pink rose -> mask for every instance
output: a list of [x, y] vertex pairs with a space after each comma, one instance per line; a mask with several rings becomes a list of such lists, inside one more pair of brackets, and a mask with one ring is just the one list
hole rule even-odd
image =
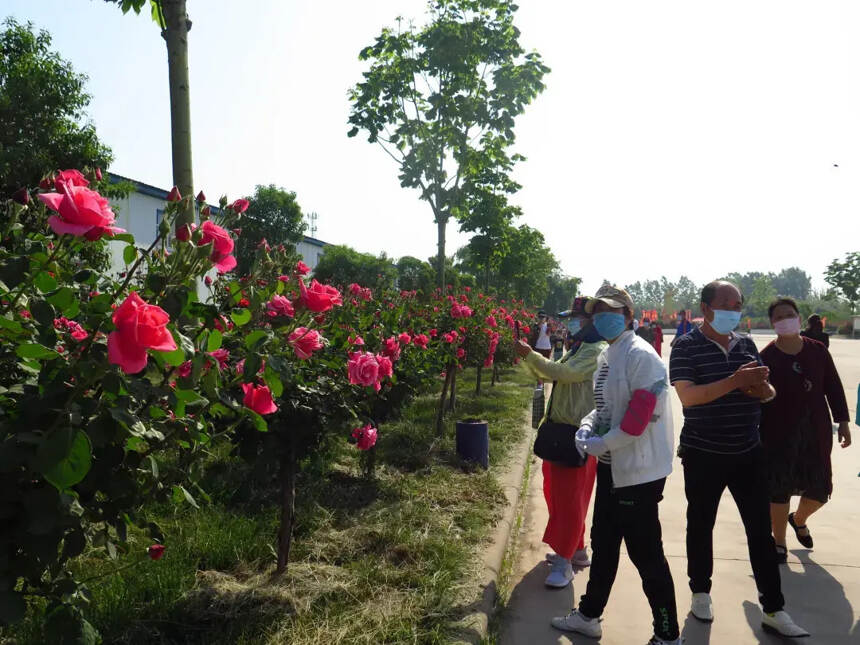
[[393, 364], [391, 359], [385, 355], [377, 354], [376, 359], [379, 366], [379, 378], [380, 382], [384, 378], [393, 376]]
[[290, 277], [286, 275], [281, 275], [277, 277], [279, 281], [285, 283], [289, 281], [290, 279]]
[[350, 345], [361, 346], [365, 345], [365, 341], [362, 337], [357, 335], [354, 337], [350, 335], [348, 338], [348, 342]]
[[357, 295], [361, 293], [362, 287], [356, 283], [351, 283], [348, 287], [348, 289], [352, 295]]
[[197, 228], [196, 224], [190, 223], [191, 224], [186, 224], [181, 227], [177, 229], [175, 235], [178, 240], [185, 242], [189, 241], [191, 235]]
[[246, 199], [237, 199], [229, 206], [232, 210], [239, 214], [244, 213], [248, 209], [249, 205], [249, 201]]
[[96, 167], [94, 173], [95, 171], [95, 176], [97, 181], [102, 181], [103, 177], [102, 171], [100, 167]]
[[383, 340], [383, 347], [380, 353], [385, 356], [387, 356], [394, 361], [399, 360], [401, 353], [401, 349], [397, 339], [394, 336]]
[[424, 334], [419, 334], [414, 336], [412, 340], [413, 344], [418, 347], [422, 349], [426, 349], [428, 344], [429, 340], [428, 336]]
[[178, 348], [167, 326], [170, 320], [169, 315], [160, 307], [148, 304], [140, 298], [136, 292], [131, 292], [124, 302], [113, 312], [112, 320], [117, 330], [108, 335], [108, 357], [110, 363], [119, 365], [126, 374], [138, 373], [145, 368], [147, 363], [147, 349], [162, 351], [172, 351]]
[[165, 549], [164, 545], [158, 544], [154, 544], [147, 548], [147, 554], [150, 559], [155, 561], [158, 560], [163, 556]]
[[367, 387], [373, 386], [378, 390], [380, 387], [378, 382], [379, 378], [379, 365], [375, 356], [368, 352], [358, 352], [349, 354], [348, 369], [349, 383], [360, 385]]
[[270, 389], [266, 386], [260, 386], [249, 383], [243, 383], [242, 388], [245, 395], [243, 401], [243, 405], [248, 408], [261, 415], [271, 414], [279, 410], [273, 401]]
[[67, 184], [71, 186], [85, 187], [89, 185], [89, 181], [84, 176], [81, 172], [75, 169], [70, 169], [59, 172], [54, 178], [54, 185], [56, 190], [61, 191], [62, 189], [62, 185]]
[[491, 316], [487, 316], [485, 320], [486, 324], [493, 328], [497, 327], [497, 321], [495, 317]]
[[301, 295], [301, 303], [311, 311], [317, 313], [321, 313], [329, 310], [334, 306], [342, 305], [342, 300], [340, 292], [335, 288], [328, 285], [324, 285], [313, 279], [309, 287], [305, 285], [303, 280], [299, 280], [299, 284]]
[[372, 300], [372, 290], [369, 288], [362, 288], [360, 294], [359, 293], [360, 297], [363, 301], [368, 301]]
[[200, 243], [201, 246], [212, 243], [212, 250], [210, 258], [219, 273], [225, 273], [236, 267], [237, 263], [236, 259], [232, 254], [234, 247], [234, 242], [227, 231], [223, 228], [207, 220], [202, 224], [201, 229], [203, 234]]
[[406, 345], [408, 345], [412, 340], [412, 338], [409, 333], [403, 332], [398, 335], [398, 339], [401, 344], [405, 346]]
[[292, 347], [297, 357], [302, 360], [310, 358], [315, 351], [323, 348], [323, 337], [315, 330], [309, 330], [305, 327], [298, 327], [288, 336], [288, 342]]
[[228, 368], [229, 351], [223, 348], [219, 349], [209, 353], [212, 357], [216, 359], [221, 370], [224, 370]]
[[186, 378], [190, 376], [192, 372], [192, 363], [189, 359], [180, 365], [177, 369], [178, 376], [182, 378]]
[[363, 427], [354, 429], [351, 436], [356, 440], [356, 447], [360, 450], [367, 450], [373, 447], [377, 440], [378, 430], [369, 424], [368, 424]]
[[309, 274], [312, 269], [301, 260], [296, 263], [295, 272], [300, 275], [304, 276]]
[[179, 190], [176, 186], [173, 186], [169, 193], [167, 197], [167, 201], [172, 202], [180, 201], [182, 198], [181, 194]]
[[55, 193], [42, 193], [37, 196], [49, 208], [59, 215], [51, 215], [48, 220], [49, 226], [57, 235], [68, 234], [84, 236], [94, 228], [99, 237], [104, 234], [110, 236], [124, 230], [113, 226], [115, 217], [108, 201], [97, 192], [82, 186], [77, 186], [68, 181], [57, 184], [61, 192]]
[[460, 359], [464, 358], [466, 354], [465, 350], [461, 347], [457, 349], [457, 358]]
[[266, 305], [267, 310], [278, 316], [293, 317], [295, 312], [291, 301], [286, 297], [279, 295], [273, 295], [270, 301]]

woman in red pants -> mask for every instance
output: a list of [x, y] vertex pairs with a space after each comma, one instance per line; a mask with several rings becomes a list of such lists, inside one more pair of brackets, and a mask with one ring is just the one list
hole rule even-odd
[[[588, 566], [590, 562], [584, 544], [585, 519], [594, 487], [596, 468], [595, 458], [589, 458], [583, 467], [573, 468], [550, 462], [543, 461], [544, 492], [549, 512], [549, 520], [542, 540], [554, 550], [547, 557], [552, 566], [546, 581], [546, 586], [559, 588], [567, 586], [573, 578], [573, 566]], [[547, 406], [546, 420], [578, 426], [580, 421], [594, 406], [592, 376], [597, 364], [597, 357], [606, 345], [591, 325], [589, 315], [584, 312], [586, 298], [576, 298], [570, 311], [567, 324], [569, 333], [577, 339], [559, 361], [553, 362], [533, 351], [522, 341], [516, 350], [531, 370], [540, 378], [554, 382]]]

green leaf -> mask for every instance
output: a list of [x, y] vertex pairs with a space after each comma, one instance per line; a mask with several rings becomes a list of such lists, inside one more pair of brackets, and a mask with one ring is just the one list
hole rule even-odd
[[92, 457], [90, 439], [83, 430], [62, 429], [45, 438], [37, 453], [36, 459], [38, 464], [42, 466], [40, 470], [47, 481], [61, 491], [71, 487], [83, 480], [91, 468]]
[[101, 641], [99, 634], [91, 624], [86, 620], [78, 609], [67, 604], [57, 606], [47, 617], [44, 629], [45, 641], [57, 645], [98, 645]]
[[118, 241], [125, 242], [129, 244], [134, 244], [135, 240], [132, 234], [128, 233], [120, 233], [115, 235], [110, 239], [113, 241]]
[[75, 292], [68, 287], [62, 287], [55, 293], [47, 298], [48, 302], [59, 309], [65, 312], [73, 303], [75, 299]]
[[251, 312], [246, 309], [241, 309], [231, 313], [231, 318], [237, 326], [243, 326], [248, 323], [251, 319]]
[[19, 345], [16, 349], [16, 353], [20, 358], [29, 359], [43, 359], [50, 360], [58, 358], [59, 354], [54, 350], [37, 343], [26, 343]]
[[37, 287], [43, 294], [57, 289], [58, 284], [56, 279], [48, 274], [46, 271], [41, 271], [36, 277], [35, 283]]
[[123, 259], [126, 265], [132, 264], [136, 260], [138, 251], [136, 247], [132, 244], [128, 244], [123, 251]]
[[255, 330], [246, 336], [245, 341], [245, 347], [249, 350], [254, 351], [260, 348], [259, 347], [260, 341], [268, 336], [267, 332], [263, 330]]
[[221, 348], [223, 340], [223, 336], [221, 332], [216, 329], [212, 329], [210, 333], [207, 343], [207, 351], [211, 353]]
[[186, 501], [194, 507], [199, 509], [197, 502], [185, 488], [176, 484], [172, 489], [172, 498], [175, 503], [182, 503], [183, 500]]
[[44, 300], [38, 299], [30, 300], [30, 311], [33, 317], [37, 322], [46, 327], [52, 327], [56, 314], [55, 310], [49, 303]]
[[4, 328], [16, 333], [19, 333], [23, 331], [21, 324], [4, 316], [0, 316], [0, 327]]
[[269, 387], [274, 398], [278, 398], [282, 395], [284, 387], [282, 382], [277, 373], [272, 370], [267, 366], [265, 373], [264, 380]]
[[158, 352], [171, 367], [179, 367], [185, 360], [185, 352], [181, 347], [177, 347], [177, 349], [169, 352]]
[[26, 612], [26, 603], [23, 594], [13, 591], [2, 591], [0, 594], [0, 624], [12, 624], [20, 621], [24, 616]]
[[245, 408], [243, 410], [246, 416], [252, 420], [257, 431], [262, 432], [268, 432], [268, 427], [267, 423], [263, 417], [257, 413], [249, 409]]

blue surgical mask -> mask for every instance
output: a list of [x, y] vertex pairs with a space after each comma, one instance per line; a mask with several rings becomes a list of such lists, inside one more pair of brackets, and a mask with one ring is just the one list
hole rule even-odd
[[608, 312], [603, 312], [596, 314], [593, 318], [593, 324], [600, 336], [607, 340], [612, 340], [616, 338], [624, 332], [627, 326], [625, 318], [623, 314]]
[[572, 318], [567, 321], [567, 328], [570, 335], [574, 335], [580, 331], [582, 327], [582, 322], [580, 318]]
[[726, 335], [733, 331], [739, 325], [742, 313], [738, 311], [720, 310], [713, 310], [714, 314], [714, 319], [709, 323], [714, 330], [719, 334]]

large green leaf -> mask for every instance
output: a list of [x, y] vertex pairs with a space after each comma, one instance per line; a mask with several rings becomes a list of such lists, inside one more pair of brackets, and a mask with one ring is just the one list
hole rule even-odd
[[90, 439], [84, 431], [64, 428], [46, 437], [39, 449], [36, 459], [42, 473], [47, 481], [62, 491], [82, 481], [90, 469], [92, 460]]
[[213, 352], [217, 350], [221, 347], [223, 340], [223, 336], [221, 332], [216, 329], [210, 331], [207, 343], [207, 352]]
[[50, 360], [59, 357], [59, 354], [54, 350], [37, 343], [25, 343], [20, 345], [16, 349], [16, 353], [20, 358], [31, 359], [46, 359]]
[[54, 290], [58, 287], [57, 280], [46, 271], [41, 271], [36, 277], [35, 283], [37, 287], [43, 294]]
[[251, 319], [251, 312], [246, 309], [241, 309], [231, 313], [231, 317], [234, 323], [238, 326], [243, 326], [248, 323]]

